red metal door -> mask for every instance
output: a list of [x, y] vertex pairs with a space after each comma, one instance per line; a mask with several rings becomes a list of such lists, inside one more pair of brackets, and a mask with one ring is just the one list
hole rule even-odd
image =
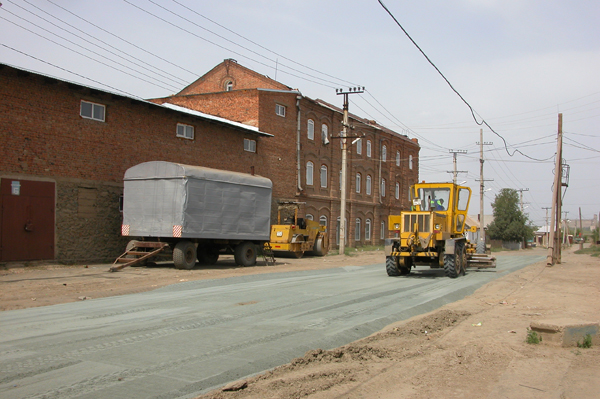
[[0, 184], [0, 203], [1, 207], [0, 220], [0, 261], [24, 261], [50, 259], [54, 258], [55, 203], [55, 184], [51, 182], [32, 181], [13, 179], [1, 179]]

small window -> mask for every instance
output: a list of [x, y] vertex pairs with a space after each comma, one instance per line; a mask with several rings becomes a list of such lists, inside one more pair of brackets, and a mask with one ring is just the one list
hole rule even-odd
[[256, 152], [256, 140], [244, 139], [244, 150], [250, 152]]
[[323, 215], [319, 217], [319, 223], [322, 227], [323, 226], [327, 227], [328, 221], [327, 216]]
[[386, 180], [382, 178], [381, 183], [381, 197], [385, 197], [386, 193]]
[[286, 107], [282, 105], [278, 104], [276, 104], [275, 111], [276, 111], [276, 115], [280, 116], [285, 117], [286, 113]]
[[360, 241], [361, 222], [361, 219], [357, 218], [356, 217], [355, 224], [355, 241]]
[[371, 195], [372, 191], [372, 179], [370, 175], [367, 175], [366, 182], [366, 193], [367, 195]]
[[327, 167], [326, 165], [322, 165], [321, 168], [320, 178], [321, 182], [321, 186], [322, 188], [326, 188], [327, 186]]
[[366, 219], [365, 226], [365, 239], [366, 241], [370, 241], [371, 239], [371, 219]]
[[176, 136], [179, 137], [187, 139], [194, 139], [194, 127], [190, 125], [187, 125], [178, 123], [177, 126]]
[[357, 155], [361, 155], [362, 153], [362, 139], [358, 139], [356, 143], [356, 151]]
[[382, 161], [385, 162], [387, 161], [387, 149], [386, 145], [383, 145], [382, 150]]
[[396, 166], [398, 166], [399, 168], [400, 164], [400, 153], [401, 152], [397, 151], [396, 156]]
[[366, 153], [367, 157], [371, 157], [372, 156], [371, 149], [371, 141], [369, 140], [367, 140], [366, 145]]
[[314, 218], [312, 214], [306, 214], [305, 217], [306, 220], [312, 220], [310, 221], [314, 220]]
[[307, 136], [309, 140], [314, 140], [314, 121], [311, 119], [309, 119], [307, 123]]
[[412, 171], [413, 167], [413, 156], [411, 155], [409, 155], [409, 169], [411, 169]]
[[232, 91], [233, 87], [233, 82], [231, 81], [227, 81], [225, 84], [225, 91], [230, 92], [228, 91]]
[[85, 101], [82, 100], [80, 107], [80, 116], [87, 119], [91, 119], [103, 122], [105, 121], [105, 105], [98, 104]]
[[385, 239], [386, 238], [385, 231], [386, 231], [385, 226], [385, 222], [383, 221], [381, 222], [380, 233], [380, 237], [381, 239]]
[[396, 181], [395, 188], [395, 198], [398, 199], [399, 199], [400, 195], [400, 184], [397, 182]]
[[358, 173], [356, 175], [356, 193], [360, 193], [361, 191], [361, 175], [362, 174]]
[[314, 164], [310, 161], [308, 161], [306, 165], [306, 184], [309, 185], [313, 185], [313, 174]]

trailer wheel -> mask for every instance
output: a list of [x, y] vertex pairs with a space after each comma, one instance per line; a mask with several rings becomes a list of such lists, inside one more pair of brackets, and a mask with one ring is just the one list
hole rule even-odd
[[387, 256], [386, 259], [386, 269], [388, 276], [398, 276], [401, 274], [399, 269], [398, 268], [398, 262], [396, 257], [392, 256]]
[[242, 242], [235, 247], [234, 253], [234, 257], [236, 264], [247, 267], [252, 266], [256, 264], [257, 252], [254, 244], [250, 242]]
[[174, 264], [176, 269], [183, 269], [190, 270], [194, 268], [196, 261], [197, 252], [195, 244], [189, 241], [179, 241], [173, 250], [173, 258]]

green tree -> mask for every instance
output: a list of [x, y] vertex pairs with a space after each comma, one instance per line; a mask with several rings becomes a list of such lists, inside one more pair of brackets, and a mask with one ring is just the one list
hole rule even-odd
[[533, 238], [534, 234], [534, 228], [529, 223], [528, 218], [519, 210], [519, 199], [517, 191], [513, 189], [503, 188], [496, 197], [492, 205], [493, 209], [494, 221], [488, 227], [488, 233], [491, 239], [496, 239], [506, 241], [518, 241], [527, 240]]

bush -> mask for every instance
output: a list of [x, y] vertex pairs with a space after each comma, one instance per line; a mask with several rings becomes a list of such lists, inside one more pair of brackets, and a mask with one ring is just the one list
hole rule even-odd
[[527, 334], [526, 341], [527, 343], [532, 344], [539, 344], [541, 341], [542, 343], [542, 338], [537, 332], [530, 330], [529, 330]]
[[577, 347], [580, 348], [591, 348], [592, 344], [592, 338], [591, 334], [586, 334], [586, 336], [584, 338], [582, 343], [581, 344], [578, 340], [577, 344]]

